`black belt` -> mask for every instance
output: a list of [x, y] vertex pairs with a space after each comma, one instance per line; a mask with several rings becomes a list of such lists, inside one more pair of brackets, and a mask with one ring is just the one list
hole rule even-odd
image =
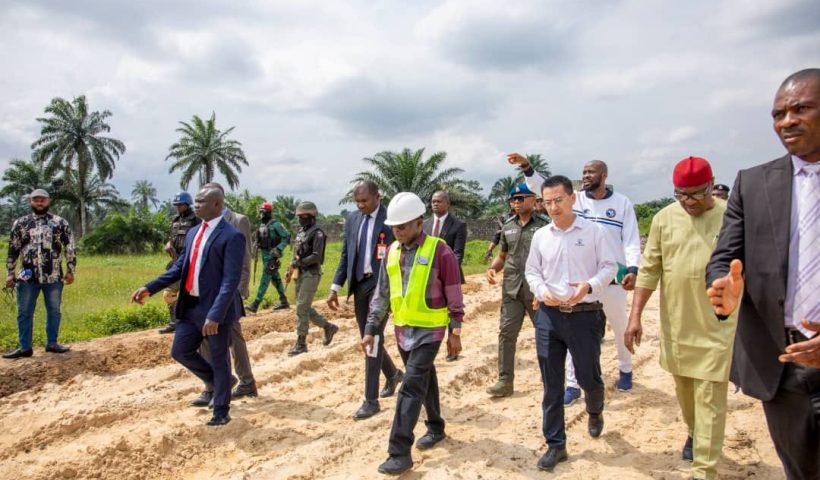
[[787, 328], [785, 329], [786, 337], [786, 345], [789, 345], [809, 340], [803, 333], [796, 329], [791, 329]]
[[573, 313], [595, 311], [599, 311], [603, 309], [603, 306], [601, 302], [593, 302], [589, 303], [580, 303], [573, 305], [547, 306], [549, 308], [553, 308], [558, 310], [563, 313]]

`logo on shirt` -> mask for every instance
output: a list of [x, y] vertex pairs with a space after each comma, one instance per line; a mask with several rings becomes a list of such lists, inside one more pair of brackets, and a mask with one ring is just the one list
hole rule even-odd
[[605, 213], [608, 218], [613, 218], [616, 216], [616, 212], [614, 209], [610, 208], [611, 209], [607, 209]]
[[580, 239], [577, 239], [574, 245], [577, 246], [585, 246], [583, 239], [579, 238]]

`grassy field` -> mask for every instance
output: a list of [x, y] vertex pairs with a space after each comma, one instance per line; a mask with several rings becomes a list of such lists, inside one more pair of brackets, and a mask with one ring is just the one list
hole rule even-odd
[[[167, 322], [167, 310], [159, 294], [152, 297], [143, 308], [130, 303], [130, 293], [162, 272], [168, 260], [165, 254], [136, 256], [119, 255], [105, 256], [79, 256], [75, 283], [64, 288], [63, 295], [60, 340], [69, 343], [129, 331], [158, 327]], [[16, 303], [10, 296], [3, 294], [0, 309], [0, 349], [14, 349], [17, 345]], [[325, 270], [316, 298], [326, 298], [340, 256], [341, 242], [328, 244], [324, 265]], [[482, 258], [488, 242], [481, 240], [469, 241], [464, 263], [465, 275], [485, 271], [486, 265]], [[35, 348], [45, 344], [45, 309], [40, 298], [35, 314], [33, 333]], [[268, 289], [264, 306], [277, 300], [275, 290], [272, 286]], [[251, 286], [251, 296], [255, 295], [262, 267], [260, 258], [259, 270]], [[287, 291], [290, 301], [294, 301], [294, 288], [291, 284]], [[284, 258], [290, 258], [290, 251], [286, 250]]]

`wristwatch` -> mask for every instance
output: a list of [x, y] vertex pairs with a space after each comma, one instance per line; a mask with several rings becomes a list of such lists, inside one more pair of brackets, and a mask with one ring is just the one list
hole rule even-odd
[[453, 335], [458, 336], [462, 335], [461, 334], [461, 329], [460, 327], [458, 328], [453, 328], [450, 333]]

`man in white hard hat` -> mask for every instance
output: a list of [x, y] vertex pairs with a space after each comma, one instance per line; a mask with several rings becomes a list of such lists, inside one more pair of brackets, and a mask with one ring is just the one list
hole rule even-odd
[[461, 350], [461, 326], [464, 310], [458, 261], [452, 249], [441, 239], [426, 235], [422, 228], [425, 206], [416, 194], [401, 191], [392, 199], [387, 209], [385, 224], [392, 228], [396, 241], [389, 246], [380, 267], [376, 291], [371, 302], [365, 333], [361, 343], [366, 354], [373, 354], [381, 324], [392, 310], [398, 349], [405, 366], [404, 379], [398, 394], [395, 414], [389, 440], [388, 459], [378, 467], [380, 473], [398, 475], [412, 467], [411, 449], [414, 441], [414, 431], [423, 404], [427, 413], [427, 432], [415, 444], [421, 450], [432, 448], [446, 437], [439, 401], [439, 391], [434, 361], [442, 342], [447, 334], [447, 355], [457, 355]]

